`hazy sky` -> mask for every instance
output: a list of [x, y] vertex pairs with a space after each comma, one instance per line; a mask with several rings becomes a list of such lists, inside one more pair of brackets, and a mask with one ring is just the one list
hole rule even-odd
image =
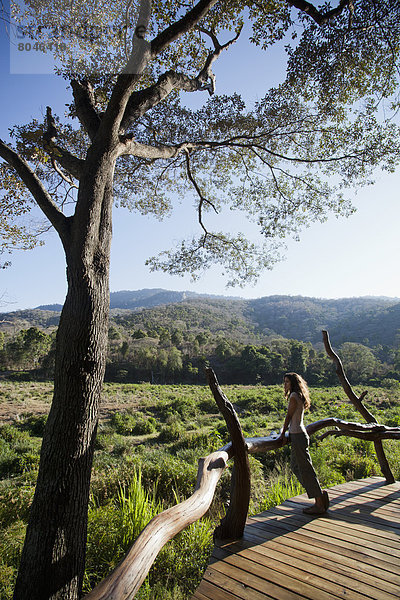
[[[161, 223], [151, 217], [142, 217], [123, 209], [114, 210], [114, 235], [111, 271], [111, 291], [160, 287], [168, 289], [235, 295], [249, 298], [275, 294], [285, 294], [332, 298], [371, 295], [400, 297], [400, 285], [397, 269], [397, 259], [400, 254], [398, 227], [400, 220], [400, 206], [398, 199], [400, 184], [400, 173], [392, 175], [377, 171], [375, 185], [348, 192], [358, 210], [356, 214], [347, 219], [331, 217], [327, 223], [314, 225], [303, 231], [300, 242], [289, 241], [285, 260], [277, 265], [274, 270], [262, 273], [256, 286], [226, 289], [220, 268], [211, 269], [195, 284], [189, 278], [172, 277], [162, 273], [150, 273], [144, 263], [147, 257], [171, 246], [172, 242], [197, 231], [197, 224], [192, 197], [182, 204], [174, 216]], [[27, 252], [15, 252], [11, 257], [12, 267], [0, 272], [0, 294], [3, 298], [2, 310], [14, 310], [52, 303], [62, 303], [66, 293], [64, 255], [56, 234], [50, 232], [46, 238], [46, 246]], [[10, 75], [9, 58], [9, 42], [4, 28], [0, 26], [0, 62], [2, 89], [0, 96], [0, 137], [7, 139], [8, 127], [35, 117], [43, 118], [46, 106], [50, 105], [55, 113], [62, 115], [71, 97], [64, 82], [50, 75]], [[217, 77], [217, 93], [229, 93], [236, 90], [250, 103], [262, 97], [265, 90], [280, 80], [284, 73], [282, 51], [276, 50], [265, 53], [250, 47], [243, 33], [242, 38], [220, 58], [214, 70]], [[207, 100], [207, 93], [198, 92], [191, 102], [200, 103]], [[224, 218], [233, 218], [228, 213]]]

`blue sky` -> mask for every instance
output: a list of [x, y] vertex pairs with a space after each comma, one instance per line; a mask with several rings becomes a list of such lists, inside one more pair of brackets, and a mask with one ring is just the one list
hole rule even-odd
[[[303, 231], [300, 242], [289, 240], [285, 260], [277, 265], [274, 270], [262, 273], [256, 286], [226, 289], [220, 268], [212, 268], [195, 284], [189, 278], [174, 277], [161, 273], [151, 273], [144, 264], [146, 259], [197, 230], [196, 216], [192, 206], [192, 198], [184, 201], [174, 216], [162, 222], [120, 209], [114, 211], [114, 235], [111, 270], [110, 291], [159, 287], [170, 289], [243, 296], [249, 298], [275, 294], [285, 294], [332, 298], [369, 295], [400, 297], [400, 283], [396, 267], [400, 249], [398, 226], [400, 219], [400, 204], [398, 200], [400, 185], [400, 172], [391, 175], [377, 171], [375, 185], [347, 192], [357, 208], [356, 214], [347, 219], [331, 217], [327, 223], [314, 225]], [[0, 272], [0, 294], [3, 298], [1, 310], [16, 310], [54, 302], [62, 303], [66, 292], [64, 255], [56, 234], [49, 232], [45, 246], [26, 252], [15, 252], [11, 258], [13, 267]], [[7, 139], [8, 127], [31, 119], [43, 117], [47, 105], [51, 106], [54, 113], [63, 114], [70, 95], [63, 81], [51, 75], [10, 75], [9, 42], [4, 27], [0, 25], [0, 62], [2, 89], [0, 96], [0, 137]], [[249, 103], [262, 97], [264, 90], [277, 83], [284, 76], [284, 58], [281, 48], [265, 53], [250, 47], [243, 33], [242, 38], [220, 57], [214, 69], [217, 77], [217, 93], [239, 91]], [[197, 93], [196, 98], [191, 97], [189, 102], [199, 104], [207, 99], [206, 93]], [[254, 234], [253, 228], [249, 227], [249, 235]]]

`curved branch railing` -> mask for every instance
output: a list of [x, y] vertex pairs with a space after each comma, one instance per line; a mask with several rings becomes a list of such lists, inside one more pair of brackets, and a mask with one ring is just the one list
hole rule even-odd
[[220, 450], [198, 460], [199, 464], [195, 492], [187, 500], [170, 508], [154, 517], [140, 534], [123, 560], [108, 577], [98, 584], [89, 594], [85, 596], [85, 600], [132, 600], [139, 589], [156, 557], [165, 544], [187, 526], [201, 518], [207, 511], [213, 499], [216, 486], [227, 464], [229, 457], [228, 451]]
[[[334, 363], [336, 368], [336, 372], [344, 390], [351, 403], [352, 403], [365, 419], [369, 423], [377, 423], [376, 419], [363, 404], [362, 400], [366, 396], [367, 392], [363, 392], [359, 397], [353, 391], [344, 371], [342, 363], [338, 355], [333, 350], [330, 343], [328, 331], [323, 330], [322, 333], [325, 349], [328, 355]], [[387, 483], [393, 483], [395, 480], [384, 452], [382, 441], [379, 439], [374, 439], [374, 445], [375, 449], [382, 473], [385, 478]]]
[[[255, 454], [279, 448], [289, 443], [288, 433], [283, 440], [276, 433], [266, 437], [244, 438], [238, 417], [231, 403], [222, 391], [212, 369], [207, 369], [206, 373], [209, 385], [219, 408], [226, 422], [232, 441], [221, 449], [199, 460], [196, 486], [193, 494], [186, 500], [164, 511], [152, 519], [140, 534], [124, 558], [109, 576], [102, 581], [86, 596], [84, 600], [133, 600], [158, 554], [164, 545], [187, 526], [201, 518], [208, 510], [212, 502], [217, 484], [230, 459], [235, 459], [231, 482], [231, 499], [227, 513], [214, 533], [216, 539], [237, 539], [242, 537], [247, 516], [250, 496], [250, 474], [248, 454]], [[364, 424], [344, 421], [336, 418], [326, 418], [310, 424], [305, 428], [310, 436], [327, 427], [335, 428], [321, 434], [320, 440], [331, 435], [340, 436], [344, 435], [374, 442], [382, 472], [388, 484], [395, 481], [383, 452], [382, 439], [400, 439], [400, 427], [388, 427], [378, 424], [375, 418], [362, 403], [366, 391], [358, 397], [353, 391], [347, 379], [340, 359], [330, 345], [328, 332], [322, 331], [326, 351], [335, 364], [337, 373], [346, 394], [351, 402], [368, 422]]]

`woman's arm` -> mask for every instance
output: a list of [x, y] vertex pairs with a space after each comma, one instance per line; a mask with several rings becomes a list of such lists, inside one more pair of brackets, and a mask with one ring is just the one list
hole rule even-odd
[[289, 398], [289, 401], [287, 411], [282, 430], [280, 436], [284, 437], [285, 433], [289, 426], [292, 417], [296, 409], [297, 404], [296, 403], [296, 397], [295, 393], [292, 393]]

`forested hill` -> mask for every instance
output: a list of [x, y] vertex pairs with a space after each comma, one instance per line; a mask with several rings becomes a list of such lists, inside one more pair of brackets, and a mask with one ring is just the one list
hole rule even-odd
[[[130, 326], [148, 328], [163, 325], [170, 329], [181, 328], [198, 332], [203, 330], [241, 341], [256, 339], [262, 340], [278, 336], [314, 343], [321, 342], [321, 329], [328, 329], [336, 345], [348, 341], [359, 342], [371, 347], [379, 345], [398, 346], [400, 327], [400, 299], [380, 297], [369, 297], [338, 299], [320, 299], [297, 296], [269, 296], [252, 300], [194, 294], [190, 292], [177, 292], [159, 289], [113, 292], [110, 299], [112, 319]], [[34, 309], [0, 314], [0, 326], [4, 329], [35, 326], [44, 329], [56, 326], [59, 315], [60, 305], [47, 305]]]
[[337, 345], [347, 341], [353, 341], [362, 343], [368, 346], [385, 345], [393, 346], [396, 342], [396, 337], [400, 331], [400, 306], [399, 299], [374, 297], [349, 298], [341, 299], [320, 299], [297, 296], [271, 296], [248, 301], [245, 312], [246, 317], [256, 324], [258, 331], [267, 333], [274, 332], [286, 338], [291, 338], [314, 343], [321, 341], [321, 329], [327, 329]]

